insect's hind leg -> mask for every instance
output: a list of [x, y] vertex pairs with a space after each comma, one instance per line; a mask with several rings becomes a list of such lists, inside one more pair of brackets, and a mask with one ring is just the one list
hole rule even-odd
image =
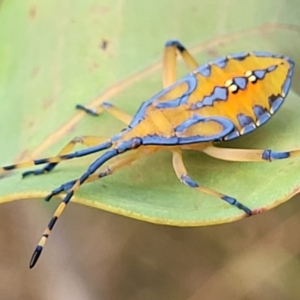
[[176, 62], [177, 50], [182, 57], [187, 66], [190, 70], [193, 70], [198, 67], [198, 63], [180, 42], [176, 40], [171, 40], [166, 42], [163, 57], [163, 71], [162, 69], [163, 75], [163, 87], [165, 88], [177, 81], [177, 67], [176, 69], [177, 61]]
[[184, 165], [182, 156], [181, 151], [177, 150], [179, 151], [173, 151], [173, 164], [174, 170], [179, 180], [186, 185], [197, 190], [206, 194], [211, 195], [215, 197], [223, 200], [232, 205], [233, 205], [242, 210], [248, 215], [250, 216], [250, 215], [254, 214], [254, 212], [246, 206], [241, 203], [235, 199], [231, 197], [218, 192], [208, 188], [201, 186], [196, 182], [190, 178]]
[[200, 150], [202, 151], [210, 156], [220, 159], [228, 161], [249, 162], [268, 162], [276, 160], [291, 158], [300, 156], [300, 150], [284, 151], [279, 152], [269, 149], [244, 149], [224, 148], [212, 146]]
[[[85, 136], [75, 138], [71, 141], [61, 150], [57, 156], [39, 159], [23, 162], [3, 167], [0, 167], [0, 173], [8, 172], [8, 171], [44, 164], [48, 164], [44, 168], [33, 171], [28, 171], [23, 173], [23, 177], [32, 174], [37, 175], [45, 173], [50, 171], [60, 162], [66, 160], [84, 156], [96, 152], [109, 148], [112, 144], [109, 139], [93, 136]], [[81, 143], [89, 147], [94, 146], [93, 149], [88, 149], [75, 152], [71, 153], [70, 152], [77, 143]]]

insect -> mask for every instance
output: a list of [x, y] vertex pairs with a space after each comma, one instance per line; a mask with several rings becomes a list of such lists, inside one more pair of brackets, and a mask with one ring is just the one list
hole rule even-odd
[[[251, 209], [232, 197], [202, 186], [193, 180], [188, 174], [182, 158], [182, 150], [196, 150], [201, 151], [215, 158], [231, 161], [270, 161], [299, 156], [300, 150], [277, 152], [270, 149], [259, 150], [220, 148], [216, 146], [216, 142], [231, 140], [251, 132], [268, 121], [282, 104], [289, 90], [293, 73], [294, 63], [289, 57], [265, 52], [238, 53], [219, 58], [200, 66], [180, 42], [172, 39], [165, 44], [162, 69], [163, 89], [148, 100], [143, 102], [133, 118], [113, 105], [105, 102], [93, 110], [78, 104], [77, 108], [83, 110], [92, 115], [98, 115], [105, 111], [125, 123], [127, 127], [117, 135], [106, 139], [95, 136], [85, 136], [74, 138], [59, 152], [57, 156], [20, 163], [0, 168], [0, 173], [20, 168], [44, 164], [43, 168], [24, 172], [23, 176], [44, 174], [51, 171], [62, 161], [81, 157], [104, 150], [108, 150], [98, 157], [77, 180], [69, 181], [54, 189], [44, 200], [48, 201], [57, 194], [65, 192], [65, 196], [54, 213], [33, 253], [30, 263], [30, 269], [35, 265], [56, 222], [77, 190], [85, 183], [97, 180], [112, 174], [120, 168], [136, 160], [143, 155], [153, 153], [161, 149], [166, 149], [172, 152], [172, 161], [174, 170], [179, 180], [186, 185], [198, 191], [214, 196], [239, 209], [249, 216], [259, 212], [259, 209]], [[176, 57], [179, 53], [191, 72], [176, 82]], [[70, 152], [78, 142], [84, 144], [88, 148], [75, 152]], [[112, 164], [104, 170], [101, 166], [112, 158]], [[130, 155], [120, 156], [125, 152], [133, 149]], [[119, 160], [114, 159], [120, 155]]]

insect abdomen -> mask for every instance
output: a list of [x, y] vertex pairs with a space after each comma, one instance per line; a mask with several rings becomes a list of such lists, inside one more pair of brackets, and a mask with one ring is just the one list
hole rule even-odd
[[294, 64], [292, 60], [287, 57], [263, 53], [256, 53], [252, 54], [234, 55], [226, 58], [215, 60], [205, 67], [210, 69], [204, 73], [200, 66], [195, 72], [198, 79], [198, 87], [191, 96], [189, 102], [191, 109], [204, 116], [218, 116], [227, 118], [235, 124], [236, 129], [234, 133], [230, 134], [226, 139], [232, 139], [252, 131], [269, 120], [281, 105], [288, 92], [290, 87]]

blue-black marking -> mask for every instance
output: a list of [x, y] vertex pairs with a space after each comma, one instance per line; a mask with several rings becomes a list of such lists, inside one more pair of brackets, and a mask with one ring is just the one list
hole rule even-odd
[[189, 137], [190, 136], [184, 137], [179, 137], [178, 140], [178, 145], [184, 145], [198, 143], [205, 142], [216, 141], [220, 140], [224, 137], [224, 133], [223, 131], [218, 134], [209, 136], [205, 136], [197, 135]]
[[90, 174], [89, 170], [88, 172], [83, 173], [79, 180], [79, 184], [81, 185], [90, 175]]
[[211, 62], [221, 68], [224, 68], [226, 65], [228, 61], [228, 58], [226, 57], [222, 57], [218, 58]]
[[179, 81], [175, 84], [150, 99], [151, 103], [152, 102], [158, 99], [162, 96], [167, 93], [175, 86], [179, 85], [183, 83], [186, 83], [188, 87], [187, 91], [186, 91], [179, 97], [178, 98], [169, 100], [170, 101], [159, 102], [154, 106], [157, 108], [170, 108], [178, 106], [182, 104], [187, 104], [190, 94], [196, 89], [197, 85], [197, 78], [192, 74], [187, 74], [183, 79]]
[[[149, 105], [150, 107], [152, 103], [149, 100], [142, 103], [142, 104], [133, 118], [130, 124], [129, 125], [130, 128], [132, 128], [138, 125], [144, 118], [146, 111]], [[151, 100], [153, 100], [152, 98]]]
[[48, 161], [47, 157], [46, 159], [40, 159], [34, 160], [34, 164], [36, 165], [43, 164], [48, 162]]
[[31, 170], [23, 172], [22, 174], [22, 178], [24, 178], [30, 175], [41, 175], [47, 172], [49, 172], [59, 163], [50, 163], [52, 164], [48, 164], [46, 167], [39, 169], [35, 170]]
[[272, 151], [271, 154], [271, 158], [272, 160], [285, 159], [289, 157], [290, 155], [290, 153], [288, 152], [278, 152]]
[[228, 141], [231, 140], [238, 138], [240, 135], [238, 131], [236, 130], [232, 132], [225, 137], [224, 136], [224, 140]]
[[228, 98], [228, 89], [225, 87], [215, 87], [211, 95], [203, 97], [204, 98], [200, 101], [195, 103], [191, 108], [192, 110], [201, 108], [207, 106], [213, 106], [214, 101], [226, 101]]
[[252, 118], [241, 113], [237, 115], [237, 118], [239, 123], [242, 128], [250, 124], [253, 124], [253, 122]]
[[262, 115], [265, 113], [266, 109], [265, 110], [262, 106], [258, 105], [256, 105], [253, 107], [253, 111], [257, 119]]
[[256, 125], [260, 126], [267, 122], [271, 117], [271, 116], [267, 110], [261, 106], [257, 105], [256, 104], [253, 108], [254, 113], [257, 119], [258, 124]]
[[175, 136], [171, 137], [167, 137], [159, 136], [155, 134], [156, 135], [148, 135], [143, 137], [142, 140], [143, 145], [177, 145], [178, 143], [178, 138]]
[[29, 266], [31, 267], [29, 268], [33, 268], [42, 252], [43, 248], [42, 246], [38, 245], [35, 250], [31, 258]]
[[87, 114], [94, 116], [98, 116], [100, 114], [96, 113], [93, 109], [86, 108], [85, 106], [78, 104], [75, 106], [76, 109], [85, 111]]
[[276, 99], [272, 99], [272, 101], [269, 101], [270, 105], [271, 108], [272, 106], [273, 111], [276, 112], [280, 107], [283, 103], [284, 101], [282, 97], [276, 97]]
[[234, 130], [234, 124], [229, 120], [225, 118], [219, 117], [209, 117], [205, 118], [197, 115], [195, 115], [190, 119], [185, 121], [176, 128], [175, 127], [175, 132], [179, 133], [183, 132], [189, 128], [189, 127], [201, 122], [205, 122], [212, 121], [219, 123], [223, 128], [222, 130], [214, 135], [205, 136], [199, 135], [183, 137], [176, 136], [168, 137], [161, 136], [155, 135], [149, 135], [142, 137], [142, 144], [145, 145], [166, 145], [164, 146], [181, 145], [190, 144], [204, 142], [212, 141], [216, 141], [221, 139], [228, 134]]
[[267, 72], [271, 72], [275, 70], [277, 67], [277, 65], [273, 65], [267, 68]]
[[279, 152], [273, 151], [269, 149], [266, 149], [262, 154], [262, 159], [270, 161], [274, 160], [285, 159], [289, 157], [290, 157], [290, 152]]
[[130, 124], [129, 127], [132, 128], [138, 125], [145, 117], [146, 112], [149, 106], [153, 105], [154, 101], [159, 101], [159, 98], [163, 96], [177, 86], [181, 84], [186, 83], [188, 88], [181, 96], [175, 99], [171, 99], [168, 101], [166, 101], [155, 103], [155, 107], [159, 109], [163, 109], [176, 107], [187, 103], [190, 95], [197, 87], [197, 78], [192, 74], [188, 74], [180, 80], [165, 89], [164, 89], [152, 97], [148, 100], [142, 103], [142, 104], [135, 115]]
[[90, 174], [94, 173], [100, 166], [113, 157], [119, 154], [118, 150], [117, 149], [113, 149], [108, 151], [102, 155], [97, 159], [89, 166], [88, 171]]
[[[102, 144], [92, 147], [71, 153], [59, 156], [62, 160], [73, 159], [71, 158], [76, 158], [92, 154], [106, 149], [111, 147], [113, 143], [109, 141]], [[31, 170], [27, 171], [22, 174], [23, 178], [29, 175], [40, 175], [53, 170], [58, 163], [59, 162], [53, 162], [49, 163], [48, 164], [49, 159], [45, 158], [47, 159], [42, 159], [34, 160], [34, 164], [37, 165], [48, 163], [45, 167], [35, 170]]]
[[52, 230], [52, 229], [56, 222], [58, 218], [59, 217], [55, 216], [54, 217], [53, 216], [48, 224], [48, 229], [51, 230]]
[[262, 159], [266, 160], [271, 161], [271, 157], [270, 159], [271, 154], [271, 150], [267, 149], [263, 151], [262, 155]]
[[253, 74], [259, 79], [263, 79], [266, 73], [266, 70], [255, 70], [257, 71], [253, 71]]
[[183, 131], [189, 128], [189, 127], [201, 122], [211, 122], [211, 121], [219, 123], [223, 128], [220, 132], [213, 135], [205, 136], [199, 135], [183, 137], [178, 137], [178, 144], [187, 144], [203, 142], [220, 140], [221, 139], [225, 136], [232, 132], [235, 128], [233, 123], [229, 120], [225, 118], [221, 117], [206, 117], [204, 118], [200, 116], [196, 115], [195, 115], [190, 119], [185, 121], [176, 128], [175, 131], [180, 132], [185, 132]]
[[256, 128], [255, 124], [253, 123], [251, 124], [250, 124], [246, 126], [243, 128], [241, 129], [243, 129], [242, 132], [243, 135], [247, 134], [255, 130]]
[[80, 157], [95, 153], [109, 148], [112, 146], [112, 143], [109, 141], [102, 144], [77, 151], [73, 153], [62, 155], [58, 157], [61, 157], [63, 159], [70, 159], [76, 157]]
[[172, 108], [180, 106], [182, 99], [183, 98], [176, 98], [176, 99], [163, 102], [158, 102], [160, 103], [156, 104], [156, 108], [163, 109], [168, 108]]
[[205, 77], [209, 77], [211, 73], [211, 66], [208, 64], [203, 65], [199, 66], [196, 70], [196, 72], [200, 73], [201, 75]]
[[67, 204], [68, 204], [72, 197], [73, 197], [74, 193], [74, 191], [70, 191], [70, 193], [69, 191], [63, 200], [64, 203]]
[[271, 117], [271, 115], [267, 112], [265, 112], [265, 113], [261, 115], [258, 119], [259, 125], [260, 126], [266, 123]]
[[246, 88], [247, 84], [247, 77], [235, 77], [233, 80], [233, 81], [238, 87], [240, 89], [244, 90]]
[[243, 52], [239, 53], [230, 54], [229, 57], [234, 59], [237, 60], [241, 61], [244, 60], [248, 55], [249, 57], [249, 53]]
[[55, 195], [56, 195], [64, 191], [66, 192], [67, 191], [71, 189], [76, 182], [76, 180], [71, 180], [73, 181], [70, 181], [66, 183], [65, 183], [58, 188], [54, 189], [51, 193], [51, 197], [44, 200], [48, 201]]
[[252, 216], [252, 212], [251, 209], [250, 209], [242, 204], [242, 203], [239, 202], [235, 199], [231, 197], [224, 195], [221, 199], [232, 205], [233, 205], [244, 211], [244, 212], [250, 216], [251, 214]]
[[176, 46], [177, 49], [181, 52], [182, 52], [186, 50], [184, 46], [177, 40], [170, 40], [166, 42], [165, 47]]
[[117, 146], [117, 149], [119, 153], [122, 153], [126, 151], [131, 149], [135, 149], [142, 145], [142, 138], [138, 137], [136, 137], [127, 141], [123, 141], [122, 143]]
[[114, 107], [112, 106], [114, 105], [108, 102], [105, 101], [100, 105], [106, 108]]
[[176, 133], [181, 132], [183, 132], [191, 126], [200, 122], [205, 122], [206, 119], [203, 117], [196, 114], [195, 113], [192, 117], [192, 118], [186, 120], [179, 125], [174, 129]]
[[199, 184], [198, 184], [194, 181], [187, 175], [181, 175], [181, 178], [180, 178], [184, 184], [188, 185], [190, 187], [195, 188], [199, 187]]
[[8, 170], [12, 170], [16, 168], [16, 165], [9, 165], [11, 166], [7, 166], [3, 167], [3, 170], [10, 171]]

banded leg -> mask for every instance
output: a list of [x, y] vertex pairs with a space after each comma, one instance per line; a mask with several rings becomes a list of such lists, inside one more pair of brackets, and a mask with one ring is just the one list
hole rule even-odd
[[[128, 150], [138, 148], [142, 144], [142, 140], [138, 138], [134, 138], [128, 142], [124, 142], [120, 144], [116, 148], [112, 148], [106, 152], [92, 163], [87, 170], [80, 178], [76, 180], [54, 213], [37, 246], [31, 258], [30, 263], [30, 268], [34, 267], [38, 259], [53, 228], [58, 218], [63, 212], [67, 205], [70, 201], [74, 194], [80, 187], [83, 184], [87, 181], [90, 180], [94, 173], [106, 162], [116, 156]], [[65, 187], [69, 188], [70, 187], [67, 182]], [[51, 198], [51, 194], [46, 198]], [[120, 165], [123, 164], [119, 161]], [[149, 152], [150, 154], [151, 148]]]
[[181, 56], [188, 67], [189, 69], [193, 70], [197, 68], [198, 67], [198, 63], [196, 61], [180, 42], [176, 40], [171, 40], [167, 42], [166, 41], [163, 57], [163, 79], [163, 87], [165, 88], [174, 83], [177, 79], [177, 71], [176, 67], [177, 61], [176, 63], [177, 50]]
[[[163, 67], [162, 71], [163, 75], [163, 87], [165, 88], [170, 85], [174, 83], [177, 79], [176, 62], [177, 50], [190, 70], [193, 70], [198, 67], [198, 63], [196, 61], [180, 42], [176, 40], [171, 40], [166, 42], [163, 56]], [[83, 110], [88, 114], [94, 116], [98, 116], [104, 111], [106, 111], [116, 118], [124, 123], [124, 124], [129, 125], [132, 119], [132, 117], [118, 108], [112, 104], [108, 102], [104, 102], [96, 108], [88, 108], [80, 104], [76, 105], [76, 109]]]
[[249, 162], [253, 161], [254, 162], [270, 162], [276, 160], [285, 159], [300, 156], [300, 150], [284, 151], [280, 152], [274, 151], [270, 149], [244, 149], [224, 148], [212, 146], [200, 150], [212, 157], [228, 161]]
[[[157, 150], [151, 151], [147, 151], [147, 152], [140, 150], [138, 150], [135, 152], [127, 155], [127, 156], [119, 158], [118, 157], [114, 160], [113, 164], [106, 167], [106, 170], [100, 172], [92, 175], [84, 182], [87, 183], [98, 180], [104, 177], [111, 175], [117, 171], [118, 170], [124, 167], [129, 165], [142, 156], [144, 156], [154, 152]], [[45, 199], [46, 201], [50, 201], [52, 197], [64, 192], [68, 192], [73, 186], [76, 182], [76, 180], [73, 180], [66, 183], [65, 183], [58, 188], [54, 189]]]
[[[57, 155], [58, 157], [61, 156], [67, 155], [72, 151], [76, 144], [80, 143], [81, 144], [85, 145], [86, 147], [90, 147], [95, 146], [102, 143], [108, 139], [95, 136], [82, 136], [80, 137], [76, 137], [72, 139], [69, 143], [67, 143]], [[30, 170], [25, 172], [22, 174], [23, 178], [29, 175], [39, 175], [47, 173], [51, 171], [58, 165], [60, 161], [56, 162], [52, 162], [47, 164], [42, 168], [34, 170]]]
[[[23, 162], [3, 167], [0, 168], [0, 174], [9, 171], [22, 168], [44, 164], [47, 164], [46, 167], [40, 170], [30, 171], [23, 173], [23, 176], [26, 176], [30, 174], [34, 174], [36, 175], [51, 171], [58, 163], [62, 161], [80, 157], [84, 156], [110, 148], [112, 146], [112, 142], [108, 139], [98, 137], [88, 136], [79, 138], [75, 138], [64, 147], [57, 156]], [[75, 144], [81, 142], [90, 148], [81, 150], [72, 153], [68, 152], [73, 148]], [[90, 147], [91, 145], [95, 146]]]
[[80, 104], [76, 105], [76, 109], [82, 110], [86, 112], [88, 114], [94, 116], [99, 116], [103, 111], [107, 111], [109, 113], [114, 117], [122, 122], [127, 125], [129, 125], [132, 119], [132, 116], [131, 116], [118, 108], [112, 104], [108, 102], [104, 102], [97, 107], [98, 108], [92, 109], [88, 108]]
[[242, 210], [248, 215], [250, 216], [253, 214], [252, 210], [247, 207], [233, 198], [208, 188], [200, 186], [199, 184], [190, 178], [184, 165], [182, 157], [181, 151], [173, 151], [173, 166], [176, 174], [179, 180], [186, 185], [199, 191], [206, 194], [211, 195], [217, 198], [221, 199], [230, 204], [233, 205]]

